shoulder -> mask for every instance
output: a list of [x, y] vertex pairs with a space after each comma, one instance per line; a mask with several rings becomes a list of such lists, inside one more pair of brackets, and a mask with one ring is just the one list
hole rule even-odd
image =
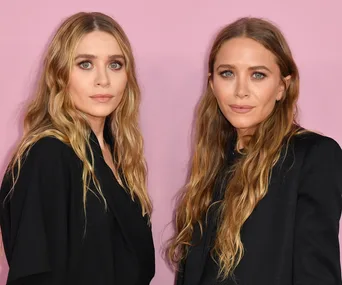
[[342, 153], [341, 147], [333, 138], [316, 133], [310, 131], [304, 130], [304, 131], [292, 137], [292, 142], [295, 152], [303, 152], [307, 155], [314, 155], [334, 153], [338, 155], [338, 153]]
[[295, 160], [299, 160], [302, 159], [303, 165], [308, 167], [316, 165], [323, 167], [329, 165], [329, 168], [334, 167], [342, 171], [342, 150], [339, 144], [333, 138], [309, 131], [304, 130], [304, 131], [294, 136], [291, 140], [291, 142], [295, 156]]
[[40, 139], [30, 147], [29, 153], [32, 154], [55, 154], [53, 153], [61, 154], [67, 151], [70, 147], [66, 144], [60, 140], [54, 137], [50, 136], [48, 137], [44, 137]]
[[34, 171], [38, 169], [44, 172], [45, 170], [66, 167], [74, 160], [75, 154], [71, 147], [60, 140], [54, 137], [45, 137], [40, 139], [32, 145], [28, 147], [21, 159], [21, 170]]
[[[35, 195], [39, 192], [38, 190], [43, 189], [48, 190], [51, 194], [51, 190], [56, 188], [58, 184], [64, 183], [68, 176], [69, 178], [70, 169], [72, 169], [71, 158], [70, 154], [72, 150], [69, 146], [56, 138], [52, 137], [45, 137], [40, 139], [26, 150], [19, 163], [16, 164], [13, 169], [8, 169], [3, 178], [1, 189], [2, 194], [0, 200], [4, 198], [13, 187], [16, 199], [24, 199], [24, 196], [29, 188], [31, 195]], [[41, 187], [41, 185], [48, 185], [48, 187]]]

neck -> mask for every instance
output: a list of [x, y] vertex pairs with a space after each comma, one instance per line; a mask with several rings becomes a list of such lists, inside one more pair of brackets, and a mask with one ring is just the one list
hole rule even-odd
[[88, 122], [98, 141], [102, 150], [103, 149], [105, 148], [105, 142], [103, 132], [104, 132], [105, 118], [101, 117], [92, 117], [88, 116]]
[[253, 134], [255, 130], [251, 129], [236, 129], [237, 133], [237, 140], [236, 149], [239, 150], [240, 150], [245, 148], [247, 144], [250, 139], [250, 138]]

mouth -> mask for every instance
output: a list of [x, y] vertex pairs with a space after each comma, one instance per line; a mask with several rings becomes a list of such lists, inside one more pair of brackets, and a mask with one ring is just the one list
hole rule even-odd
[[98, 94], [90, 96], [90, 98], [96, 101], [101, 103], [105, 103], [109, 101], [113, 98], [114, 98], [114, 96], [110, 94]]
[[233, 112], [242, 114], [250, 112], [254, 107], [255, 106], [245, 105], [229, 105], [229, 106], [232, 110]]

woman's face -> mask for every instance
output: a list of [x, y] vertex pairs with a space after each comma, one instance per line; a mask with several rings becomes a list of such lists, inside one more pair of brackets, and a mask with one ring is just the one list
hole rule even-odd
[[127, 76], [125, 66], [125, 58], [117, 41], [113, 36], [108, 33], [100, 31], [94, 31], [84, 36], [79, 43], [76, 49], [74, 57], [74, 63], [71, 71], [69, 85], [69, 93], [73, 102], [77, 109], [86, 114], [89, 119], [94, 118], [105, 118], [113, 112], [119, 104], [123, 96], [127, 82]]
[[[242, 37], [240, 38], [234, 38], [224, 43], [217, 54], [210, 82], [211, 87], [216, 98], [221, 111], [226, 118], [236, 129], [239, 135], [252, 134], [257, 126], [269, 116], [273, 110], [277, 101], [281, 99], [286, 88], [281, 78], [281, 74], [275, 56], [261, 44], [254, 40]], [[290, 76], [285, 78], [285, 82], [290, 81]]]

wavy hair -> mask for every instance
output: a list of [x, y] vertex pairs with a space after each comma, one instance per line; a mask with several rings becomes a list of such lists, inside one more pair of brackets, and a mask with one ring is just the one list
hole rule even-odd
[[[132, 199], [138, 199], [142, 208], [142, 215], [150, 216], [152, 209], [151, 202], [146, 189], [147, 169], [143, 153], [143, 142], [138, 123], [140, 99], [140, 92], [136, 77], [134, 60], [131, 47], [128, 38], [118, 23], [110, 17], [104, 14], [95, 12], [91, 13], [80, 12], [69, 17], [60, 25], [48, 47], [45, 56], [42, 73], [35, 93], [35, 97], [29, 105], [24, 120], [24, 134], [13, 156], [8, 169], [12, 173], [13, 185], [10, 193], [14, 190], [16, 182], [20, 174], [23, 159], [28, 153], [31, 147], [40, 139], [49, 136], [55, 137], [66, 144], [70, 145], [83, 164], [83, 205], [86, 214], [86, 202], [88, 191], [100, 196], [104, 202], [106, 209], [107, 204], [94, 170], [94, 158], [89, 142], [91, 130], [84, 114], [76, 109], [68, 93], [68, 86], [71, 69], [74, 63], [74, 53], [77, 46], [83, 36], [94, 31], [103, 31], [113, 36], [117, 41], [124, 55], [127, 75], [127, 83], [123, 97], [116, 110], [106, 118], [111, 133], [115, 141], [113, 154], [115, 169], [115, 177], [119, 182], [129, 193]], [[95, 189], [90, 189], [90, 181], [95, 185]], [[90, 149], [90, 158], [86, 153]]]
[[[289, 47], [284, 37], [278, 28], [268, 21], [258, 18], [241, 18], [220, 30], [213, 44], [209, 57], [208, 72], [212, 74], [217, 54], [223, 44], [233, 38], [244, 37], [252, 39], [261, 44], [275, 55], [284, 85], [286, 76], [291, 75], [291, 81], [285, 90], [282, 99], [276, 103], [275, 107], [267, 119], [262, 122], [248, 141], [244, 149], [244, 155], [234, 165], [230, 171], [230, 179], [226, 189], [224, 197], [219, 207], [219, 215], [217, 235], [212, 253], [220, 267], [219, 276], [226, 278], [233, 275], [234, 270], [243, 257], [244, 249], [240, 234], [242, 226], [251, 214], [261, 199], [266, 195], [272, 169], [280, 158], [283, 147], [288, 145], [290, 138], [299, 132], [300, 128], [296, 121], [297, 101], [299, 93], [299, 74]], [[202, 233], [203, 227], [203, 219], [212, 203], [212, 198], [214, 183], [227, 155], [227, 145], [233, 141], [236, 134], [236, 130], [223, 115], [211, 88], [209, 77], [206, 90], [201, 99], [196, 112], [195, 143], [190, 172], [189, 180], [181, 197], [175, 216], [176, 230], [174, 235], [171, 239], [167, 251], [168, 259], [176, 265], [186, 258], [191, 241], [194, 225], [198, 223]]]

